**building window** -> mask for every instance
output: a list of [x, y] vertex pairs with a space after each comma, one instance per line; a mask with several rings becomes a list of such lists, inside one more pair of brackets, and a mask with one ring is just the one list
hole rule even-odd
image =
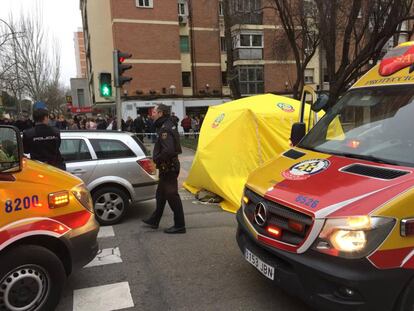
[[184, 0], [179, 0], [178, 3], [178, 15], [181, 16], [187, 16], [188, 14], [187, 2]]
[[226, 71], [222, 71], [222, 85], [224, 86], [228, 86], [227, 73]]
[[136, 0], [136, 7], [147, 8], [153, 8], [153, 0]]
[[226, 42], [225, 37], [220, 37], [220, 46], [221, 52], [226, 52], [227, 50]]
[[307, 84], [313, 84], [314, 82], [314, 69], [305, 69], [304, 76], [304, 83]]
[[182, 81], [183, 87], [191, 87], [191, 72], [182, 72]]
[[235, 48], [263, 48], [263, 34], [257, 33], [241, 33], [233, 37], [234, 43]]
[[189, 43], [189, 37], [187, 36], [180, 36], [180, 51], [183, 53], [188, 53], [190, 52]]
[[250, 13], [256, 11], [258, 11], [262, 9], [262, 1], [260, 0], [237, 0], [233, 1], [233, 6], [232, 10], [233, 12], [242, 13]]
[[224, 16], [224, 6], [223, 1], [219, 1], [219, 16]]
[[264, 93], [264, 79], [263, 66], [238, 66], [239, 79], [240, 91], [242, 95], [256, 94], [260, 94]]
[[77, 89], [77, 93], [78, 105], [80, 107], [85, 107], [85, 98], [84, 89]]

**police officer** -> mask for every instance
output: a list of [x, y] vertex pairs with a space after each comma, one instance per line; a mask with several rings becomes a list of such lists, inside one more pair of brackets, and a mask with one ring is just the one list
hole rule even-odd
[[177, 179], [179, 174], [180, 166], [178, 158], [178, 154], [182, 153], [180, 144], [178, 131], [176, 126], [170, 118], [168, 105], [159, 104], [154, 109], [152, 113], [152, 117], [158, 136], [157, 140], [154, 147], [153, 155], [153, 159], [159, 171], [159, 182], [156, 194], [156, 209], [150, 218], [142, 221], [154, 229], [157, 229], [167, 201], [174, 214], [174, 225], [163, 232], [171, 234], [186, 232], [184, 216], [182, 203], [178, 191], [178, 183]]
[[23, 132], [23, 139], [24, 153], [30, 154], [31, 159], [40, 161], [56, 167], [65, 170], [66, 166], [61, 155], [59, 148], [61, 143], [60, 132], [56, 127], [52, 127], [48, 125], [49, 120], [47, 106], [41, 102], [36, 102], [33, 106], [33, 118], [35, 123], [34, 127]]

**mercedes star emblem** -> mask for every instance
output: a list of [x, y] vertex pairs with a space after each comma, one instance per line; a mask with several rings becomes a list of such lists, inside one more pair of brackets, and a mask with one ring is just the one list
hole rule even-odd
[[260, 202], [256, 205], [254, 215], [255, 222], [260, 226], [263, 227], [265, 224], [267, 220], [267, 210], [265, 205], [261, 202]]

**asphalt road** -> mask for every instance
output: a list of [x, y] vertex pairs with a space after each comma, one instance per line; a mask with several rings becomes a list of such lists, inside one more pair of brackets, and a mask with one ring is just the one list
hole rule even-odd
[[[299, 311], [310, 310], [306, 305], [296, 298], [288, 295], [265, 278], [252, 266], [244, 260], [235, 240], [236, 221], [235, 215], [222, 211], [218, 206], [202, 204], [194, 200], [193, 196], [181, 189], [187, 224], [187, 233], [180, 235], [167, 235], [161, 231], [173, 224], [172, 212], [167, 208], [158, 230], [153, 230], [144, 226], [140, 221], [151, 213], [156, 201], [149, 201], [135, 205], [122, 223], [102, 230], [99, 240], [100, 248], [104, 250], [100, 259], [69, 277], [58, 311], [152, 310], [280, 310]], [[185, 154], [182, 159], [184, 171], [181, 178], [185, 178], [185, 171], [191, 163], [191, 155]]]

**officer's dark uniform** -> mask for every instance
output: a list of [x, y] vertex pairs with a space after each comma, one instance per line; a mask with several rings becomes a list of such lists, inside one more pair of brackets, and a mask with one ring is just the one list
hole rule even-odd
[[61, 142], [60, 133], [58, 129], [42, 123], [38, 123], [32, 128], [24, 131], [23, 136], [24, 153], [30, 154], [31, 159], [40, 161], [64, 170], [66, 169], [66, 167], [60, 152], [59, 149]]
[[185, 228], [185, 223], [182, 203], [178, 191], [178, 184], [177, 180], [180, 169], [180, 164], [178, 158], [178, 154], [182, 153], [177, 127], [169, 117], [163, 116], [155, 121], [155, 126], [157, 130], [158, 138], [155, 144], [153, 154], [153, 159], [159, 170], [159, 182], [156, 194], [156, 209], [147, 222], [152, 224], [158, 226], [164, 210], [167, 200], [174, 213], [174, 222], [176, 228]]

